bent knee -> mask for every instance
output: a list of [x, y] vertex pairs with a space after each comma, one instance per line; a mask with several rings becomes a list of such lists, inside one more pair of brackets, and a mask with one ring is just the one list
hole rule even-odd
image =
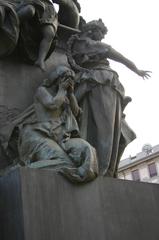
[[27, 6], [27, 11], [29, 16], [32, 17], [35, 15], [35, 7], [34, 6], [30, 4], [30, 5]]
[[48, 40], [52, 40], [53, 39], [55, 35], [55, 31], [52, 25], [45, 25], [43, 28], [43, 34], [44, 38]]

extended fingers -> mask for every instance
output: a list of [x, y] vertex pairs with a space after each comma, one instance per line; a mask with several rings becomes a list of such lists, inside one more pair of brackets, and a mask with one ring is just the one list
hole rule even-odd
[[148, 75], [150, 74], [146, 74], [142, 76], [144, 80], [145, 79], [148, 79], [152, 76]]
[[141, 71], [141, 77], [142, 75], [143, 79], [147, 79], [151, 77], [150, 73], [153, 73], [150, 71]]
[[149, 77], [151, 77], [151, 75], [149, 75], [153, 72], [149, 71], [145, 71], [145, 75]]

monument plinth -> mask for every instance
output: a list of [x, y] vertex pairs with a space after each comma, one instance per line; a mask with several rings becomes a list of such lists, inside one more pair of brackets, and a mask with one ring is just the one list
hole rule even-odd
[[71, 183], [61, 176], [49, 170], [44, 170], [20, 168], [12, 171], [5, 176], [0, 178], [0, 212], [1, 240], [8, 240], [10, 239], [15, 240], [69, 240], [120, 240], [134, 239], [147, 240], [159, 240], [159, 234], [158, 221], [159, 211], [158, 205], [159, 199], [159, 186], [155, 184], [150, 184], [99, 177], [94, 181], [84, 185], [77, 185]]

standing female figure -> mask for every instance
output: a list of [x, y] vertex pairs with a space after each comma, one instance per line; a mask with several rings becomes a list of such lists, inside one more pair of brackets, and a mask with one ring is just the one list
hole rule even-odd
[[83, 116], [81, 120], [81, 131], [82, 135], [90, 144], [96, 148], [99, 161], [99, 166], [100, 174], [115, 177], [117, 173], [117, 170], [120, 158], [126, 146], [135, 138], [135, 134], [129, 127], [125, 121], [123, 111], [125, 107], [130, 100], [130, 98], [124, 96], [124, 88], [120, 82], [117, 73], [109, 67], [108, 58], [123, 64], [138, 75], [142, 77], [149, 77], [148, 71], [139, 70], [135, 65], [135, 64], [114, 49], [110, 46], [102, 42], [101, 41], [107, 32], [107, 29], [100, 18], [98, 21], [92, 21], [83, 26], [82, 32], [78, 35], [72, 37], [68, 43], [68, 60], [73, 69], [77, 71], [77, 79], [78, 85], [76, 91], [77, 98], [83, 108]]

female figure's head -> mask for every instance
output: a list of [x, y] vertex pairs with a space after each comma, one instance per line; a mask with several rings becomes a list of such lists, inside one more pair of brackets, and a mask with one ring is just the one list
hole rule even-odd
[[89, 22], [84, 25], [83, 25], [82, 29], [82, 33], [84, 33], [89, 37], [94, 40], [99, 41], [101, 41], [104, 37], [106, 33], [107, 35], [108, 30], [107, 27], [106, 27], [101, 19], [97, 20], [94, 20]]

